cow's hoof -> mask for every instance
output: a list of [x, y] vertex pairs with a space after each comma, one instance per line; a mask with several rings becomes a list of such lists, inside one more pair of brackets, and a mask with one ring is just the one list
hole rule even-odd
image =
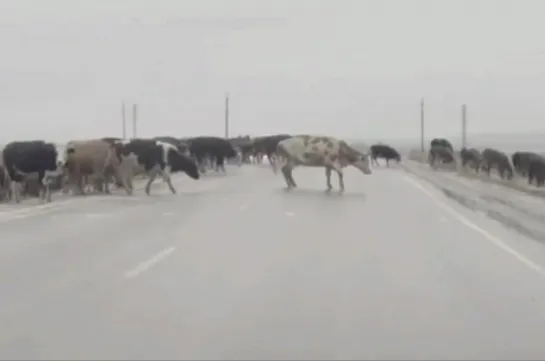
[[326, 194], [330, 194], [332, 190], [332, 188], [328, 188], [324, 191]]

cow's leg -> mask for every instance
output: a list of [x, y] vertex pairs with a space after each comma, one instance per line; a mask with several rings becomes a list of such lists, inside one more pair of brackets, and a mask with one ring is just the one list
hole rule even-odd
[[217, 167], [216, 171], [220, 171], [220, 170], [224, 173], [226, 172], [225, 167], [225, 159], [223, 155], [221, 155], [216, 157], [216, 167]]
[[288, 163], [281, 168], [281, 170], [283, 175], [286, 183], [287, 184], [287, 188], [288, 190], [292, 188], [296, 187], [296, 185], [293, 179], [292, 173], [293, 167]]
[[289, 180], [291, 184], [292, 187], [295, 188], [297, 187], [297, 185], [293, 177], [293, 172], [294, 166], [290, 166], [288, 169], [288, 174]]
[[199, 156], [195, 158], [197, 158], [197, 162], [199, 169], [199, 170], [201, 174], [205, 174], [206, 172], [206, 166], [204, 157], [200, 156]]
[[38, 194], [38, 198], [42, 201], [46, 200], [47, 197], [48, 199], [48, 179], [42, 175], [40, 173], [38, 180], [39, 180], [38, 189], [39, 193]]
[[289, 180], [288, 170], [288, 166], [286, 163], [281, 169], [281, 171], [287, 185], [288, 190], [290, 187], [291, 189], [291, 184]]
[[331, 180], [332, 168], [328, 166], [325, 167], [326, 183], [326, 193], [329, 193], [332, 189], [333, 188], [331, 182]]
[[386, 158], [386, 164], [388, 168], [389, 166], [389, 158]]
[[85, 193], [85, 188], [84, 190], [85, 183], [85, 179], [83, 174], [79, 173], [77, 177], [77, 183], [76, 194], [79, 195], [84, 195]]
[[20, 188], [21, 184], [19, 182], [12, 180], [10, 185], [11, 187], [11, 192], [14, 198], [16, 203], [20, 203], [21, 199]]
[[485, 169], [484, 167], [485, 173], [488, 175], [486, 176], [490, 176], [491, 166], [489, 162], [487, 165], [486, 163]]
[[166, 166], [164, 170], [159, 169], [159, 173], [167, 184], [172, 194], [176, 194], [176, 190], [172, 184], [170, 173], [170, 167]]
[[133, 194], [133, 185], [132, 183], [133, 175], [132, 173], [127, 171], [126, 173], [124, 172], [122, 173], [120, 178], [122, 185], [126, 192], [129, 196]]
[[126, 191], [128, 195], [132, 195], [133, 193], [133, 177], [134, 177], [132, 173], [130, 173], [126, 175], [125, 180], [124, 182]]
[[47, 202], [51, 202], [51, 188], [52, 176], [47, 171], [45, 172], [40, 172], [38, 173], [38, 177], [40, 189], [40, 197], [41, 199], [46, 201]]
[[114, 180], [114, 178], [111, 173], [107, 173], [109, 174], [105, 174], [103, 178], [104, 188], [104, 193], [106, 194], [110, 194], [109, 183]]
[[130, 164], [128, 160], [123, 160], [121, 164], [118, 166], [117, 173], [118, 180], [119, 180], [126, 192], [129, 196], [133, 194], [133, 186], [132, 182], [134, 175], [132, 164]]
[[344, 181], [344, 177], [342, 169], [340, 166], [336, 166], [335, 169], [338, 175], [339, 183], [339, 191], [340, 193], [344, 192], [345, 188]]
[[156, 179], [157, 175], [161, 170], [159, 165], [158, 164], [154, 166], [148, 171], [148, 181], [145, 187], [145, 191], [147, 195], [150, 195], [150, 190], [152, 182]]

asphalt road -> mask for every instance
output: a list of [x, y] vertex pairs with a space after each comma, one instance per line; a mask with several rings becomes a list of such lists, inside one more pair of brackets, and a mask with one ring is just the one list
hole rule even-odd
[[530, 240], [450, 200], [439, 191], [398, 169], [378, 169], [369, 177], [350, 169], [345, 173], [347, 193], [326, 195], [323, 170], [297, 169], [294, 174], [300, 188], [289, 193], [282, 190], [283, 180], [268, 169], [251, 166], [229, 169], [230, 175], [209, 177], [197, 183], [180, 177], [176, 182], [179, 193], [172, 197], [163, 185], [156, 185], [149, 198], [140, 189], [133, 198], [122, 195], [56, 198], [52, 204], [38, 206], [0, 207], [0, 358], [5, 359], [330, 359], [544, 359], [545, 351], [545, 252], [527, 252]]

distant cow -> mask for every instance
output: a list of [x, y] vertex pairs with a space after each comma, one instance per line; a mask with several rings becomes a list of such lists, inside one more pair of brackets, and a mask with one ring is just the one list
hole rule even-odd
[[386, 165], [389, 166], [389, 160], [396, 160], [397, 163], [399, 163], [401, 159], [400, 155], [397, 150], [388, 145], [380, 144], [375, 144], [370, 147], [371, 155], [371, 159], [372, 163], [378, 166], [377, 158], [384, 158], [386, 161]]
[[[297, 166], [318, 167], [325, 167], [326, 171], [326, 183], [327, 187], [326, 192], [330, 192], [333, 188], [331, 184], [331, 173], [333, 169], [337, 172], [339, 179], [339, 187], [341, 192], [345, 190], [343, 175], [343, 168], [349, 165], [356, 167], [365, 174], [371, 174], [369, 156], [349, 146], [345, 141], [336, 139], [332, 137], [327, 137], [304, 135], [300, 135], [283, 140], [278, 143], [276, 153], [279, 158], [283, 160], [283, 165], [281, 170], [287, 185], [287, 189], [291, 189], [297, 186], [292, 175], [293, 168]], [[275, 173], [277, 165], [273, 163], [272, 166]]]
[[189, 152], [197, 161], [201, 167], [201, 171], [204, 172], [204, 163], [208, 159], [213, 165], [216, 171], [222, 170], [221, 171], [225, 172], [225, 159], [231, 159], [237, 157], [237, 152], [231, 143], [225, 139], [217, 137], [208, 137], [202, 136], [189, 139]]
[[528, 180], [528, 184], [532, 184], [535, 182], [535, 186], [541, 187], [545, 185], [545, 158], [542, 156], [537, 154], [528, 160], [527, 170]]
[[442, 138], [434, 138], [430, 143], [430, 148], [437, 147], [443, 147], [449, 149], [452, 153], [454, 150], [452, 144], [446, 139]]
[[16, 202], [20, 202], [20, 189], [27, 176], [32, 173], [37, 173], [41, 191], [42, 198], [49, 202], [51, 201], [51, 190], [50, 186], [52, 182], [61, 172], [62, 156], [58, 151], [55, 145], [41, 140], [36, 140], [32, 141], [19, 141], [8, 143], [3, 150], [4, 164], [10, 178], [12, 187], [12, 191]]
[[481, 154], [477, 149], [473, 148], [462, 148], [460, 152], [460, 156], [462, 164], [462, 168], [468, 166], [476, 172], [478, 172], [480, 168], [482, 160], [482, 158]]
[[145, 192], [149, 195], [152, 182], [156, 179], [157, 175], [160, 174], [169, 187], [170, 191], [174, 194], [176, 191], [172, 184], [170, 175], [171, 171], [183, 171], [193, 179], [199, 179], [199, 174], [197, 164], [190, 158], [183, 154], [174, 146], [168, 143], [146, 139], [133, 139], [129, 141], [119, 142], [115, 144], [117, 156], [121, 163], [122, 174], [123, 183], [128, 194], [132, 194], [133, 190], [132, 181], [135, 167], [143, 168], [148, 175], [148, 181], [145, 187]]
[[541, 158], [542, 156], [536, 153], [532, 152], [516, 152], [512, 154], [511, 160], [512, 158], [512, 163], [516, 172], [523, 176], [527, 176], [529, 170], [530, 164], [534, 158]]
[[455, 162], [454, 155], [452, 149], [441, 145], [435, 145], [430, 148], [428, 155], [428, 161], [431, 167], [434, 168], [436, 167], [437, 163], [444, 164], [450, 164]]
[[494, 168], [499, 172], [501, 179], [512, 179], [514, 171], [511, 165], [509, 157], [504, 153], [495, 149], [490, 148], [486, 148], [482, 153], [482, 167], [487, 174], [490, 175], [490, 170]]

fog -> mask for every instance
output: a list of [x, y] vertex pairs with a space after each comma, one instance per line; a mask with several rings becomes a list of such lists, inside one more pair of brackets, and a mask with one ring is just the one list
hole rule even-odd
[[41, 138], [58, 141], [121, 134], [121, 102], [139, 105], [138, 136], [171, 135], [223, 134], [224, 96], [230, 94], [230, 135], [287, 132], [328, 134], [352, 139], [399, 140], [410, 141], [419, 138], [420, 98], [425, 100], [426, 136], [460, 136], [460, 104], [467, 103], [469, 140], [475, 141], [484, 134], [545, 133], [545, 45], [543, 41], [545, 5], [543, 1], [382, 0], [290, 1], [141, 0], [111, 1], [52, 0], [0, 1], [0, 42], [2, 49], [0, 60], [0, 141]]

